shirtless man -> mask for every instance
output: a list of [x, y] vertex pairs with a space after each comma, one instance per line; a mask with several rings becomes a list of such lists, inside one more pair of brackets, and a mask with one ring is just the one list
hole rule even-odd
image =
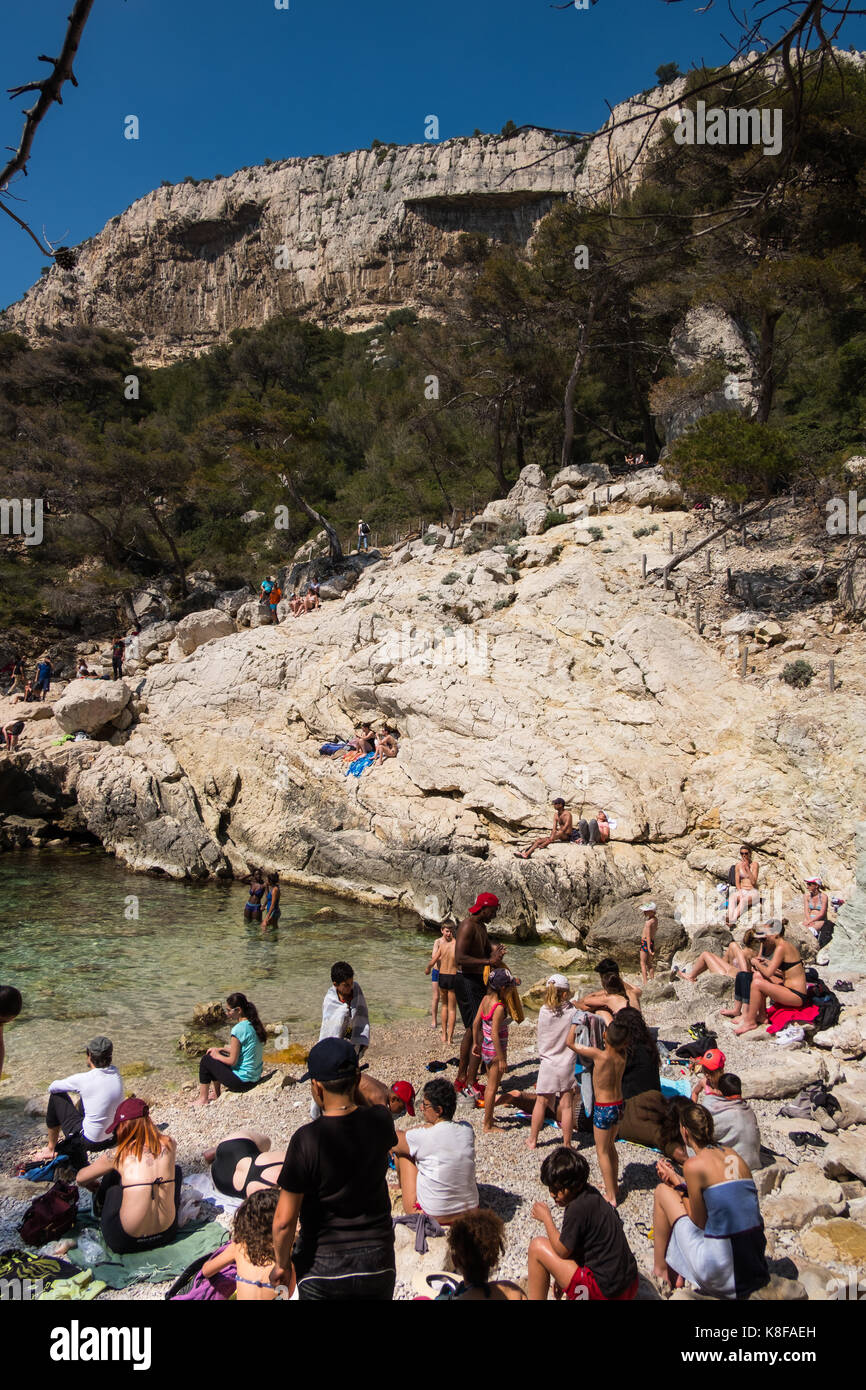
[[565, 801], [561, 798], [557, 798], [552, 802], [555, 812], [552, 832], [550, 836], [536, 839], [527, 850], [515, 854], [515, 858], [528, 859], [537, 849], [549, 847], [553, 842], [571, 842], [573, 833], [573, 819], [571, 813], [565, 809]]
[[493, 921], [499, 909], [499, 900], [494, 894], [481, 893], [458, 926], [455, 947], [457, 973], [455, 977], [455, 993], [465, 1031], [461, 1043], [458, 1075], [454, 1084], [457, 1091], [474, 1096], [483, 1094], [484, 1088], [476, 1085], [480, 1058], [473, 1054], [473, 1026], [478, 1009], [486, 992], [483, 974], [486, 965], [494, 968], [502, 964], [505, 951], [503, 944], [495, 945], [490, 941], [486, 925]]
[[358, 1105], [372, 1106], [379, 1105], [387, 1107], [395, 1118], [400, 1118], [406, 1115], [415, 1118], [415, 1090], [408, 1081], [398, 1080], [389, 1087], [379, 1080], [362, 1072], [358, 1084], [356, 1100]]
[[759, 866], [757, 860], [753, 860], [751, 850], [746, 844], [740, 847], [740, 859], [735, 867], [735, 882], [728, 908], [728, 925], [734, 925], [746, 907], [760, 902], [760, 895], [757, 889]]
[[442, 924], [441, 935], [434, 945], [432, 955], [424, 973], [438, 970], [438, 1001], [434, 1000], [433, 1006], [433, 1028], [437, 1026], [436, 1015], [437, 1001], [442, 1013], [441, 1023], [443, 1043], [451, 1044], [456, 1023], [456, 942], [452, 925], [446, 922]]

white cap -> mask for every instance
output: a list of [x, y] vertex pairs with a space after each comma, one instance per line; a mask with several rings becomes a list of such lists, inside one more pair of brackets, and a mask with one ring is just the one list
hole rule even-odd
[[810, 877], [806, 877], [804, 881], [808, 884], [816, 884], [823, 887], [823, 879], [819, 876], [812, 876]]
[[656, 902], [650, 902], [641, 906], [641, 911], [646, 912], [651, 912], [656, 911]]
[[547, 985], [553, 985], [560, 989], [570, 989], [570, 985], [568, 980], [563, 974], [555, 973], [548, 977], [546, 981]]

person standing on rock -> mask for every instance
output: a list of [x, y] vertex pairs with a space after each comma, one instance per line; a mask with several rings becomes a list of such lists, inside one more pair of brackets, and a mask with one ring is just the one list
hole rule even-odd
[[125, 654], [125, 642], [119, 635], [114, 638], [112, 648], [112, 672], [114, 681], [122, 679], [123, 673], [123, 665]]
[[549, 836], [537, 839], [524, 851], [515, 853], [516, 858], [528, 860], [536, 850], [548, 847], [555, 842], [571, 842], [573, 837], [573, 819], [571, 814], [567, 809], [563, 798], [555, 798], [552, 804], [555, 812], [552, 831]]
[[369, 550], [370, 527], [363, 519], [359, 519], [358, 526], [358, 552]]
[[458, 924], [455, 956], [457, 969], [455, 994], [465, 1031], [461, 1043], [459, 1066], [454, 1088], [473, 1097], [483, 1095], [484, 1089], [476, 1084], [480, 1058], [473, 1055], [473, 1029], [476, 1016], [486, 992], [484, 972], [488, 966], [492, 969], [502, 964], [505, 951], [503, 944], [494, 945], [488, 936], [487, 924], [493, 921], [499, 909], [499, 899], [492, 893], [480, 893], [467, 916]]
[[642, 981], [645, 986], [648, 978], [655, 979], [655, 935], [658, 928], [657, 908], [655, 902], [651, 902], [644, 905], [641, 909], [644, 916], [640, 948]]
[[36, 673], [35, 688], [37, 696], [42, 703], [46, 696], [50, 690], [51, 679], [53, 674], [53, 664], [46, 653], [40, 660], [36, 667]]

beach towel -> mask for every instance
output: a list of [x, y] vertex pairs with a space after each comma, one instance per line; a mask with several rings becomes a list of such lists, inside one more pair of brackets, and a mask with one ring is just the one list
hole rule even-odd
[[345, 775], [360, 778], [362, 773], [373, 761], [375, 754], [371, 752], [361, 756], [350, 763]]
[[79, 1271], [67, 1278], [61, 1278], [55, 1281], [37, 1297], [37, 1301], [90, 1301], [98, 1297], [107, 1287], [104, 1281], [94, 1278], [91, 1269]]
[[30, 1182], [50, 1181], [57, 1169], [70, 1161], [65, 1154], [58, 1154], [51, 1160], [26, 1168], [26, 1170], [15, 1175]]
[[695, 1080], [685, 1076], [661, 1079], [661, 1089], [662, 1095], [668, 1098], [676, 1096], [684, 1096], [690, 1098], [692, 1089]]
[[56, 1280], [76, 1274], [75, 1266], [60, 1257], [42, 1255], [18, 1248], [8, 1248], [0, 1253], [0, 1279], [7, 1281], [17, 1280], [41, 1281], [44, 1286], [49, 1286]]
[[[135, 1282], [163, 1282], [174, 1279], [201, 1255], [208, 1256], [225, 1243], [226, 1229], [217, 1222], [209, 1222], [186, 1231], [169, 1245], [152, 1250], [122, 1255], [109, 1251], [105, 1259], [92, 1267], [93, 1277], [102, 1280], [112, 1289], [122, 1289]], [[68, 1259], [79, 1268], [89, 1267], [80, 1250], [76, 1248], [69, 1252]]]
[[319, 1041], [329, 1037], [348, 1038], [357, 1051], [370, 1046], [370, 1024], [368, 1008], [361, 986], [355, 981], [351, 1003], [347, 1005], [340, 1000], [335, 985], [331, 985], [324, 999]]
[[345, 750], [348, 746], [347, 741], [341, 742], [327, 742], [320, 747], [319, 751], [320, 755], [331, 755], [339, 751]]
[[[235, 1295], [237, 1286], [237, 1268], [234, 1261], [211, 1276], [204, 1276], [201, 1267], [212, 1255], [198, 1258], [192, 1266], [186, 1269], [164, 1297], [174, 1301], [228, 1301]], [[225, 1242], [213, 1255], [221, 1253], [229, 1242]]]
[[213, 1201], [217, 1209], [222, 1209], [232, 1214], [243, 1204], [244, 1198], [240, 1196], [229, 1196], [219, 1191], [213, 1182], [211, 1174], [207, 1171], [190, 1174], [184, 1177], [184, 1185], [194, 1188], [204, 1199]]
[[818, 1018], [819, 1010], [815, 1004], [805, 1007], [793, 1008], [773, 1006], [767, 1007], [768, 1023], [765, 1031], [771, 1035], [779, 1032], [791, 1023], [806, 1024], [812, 1023]]

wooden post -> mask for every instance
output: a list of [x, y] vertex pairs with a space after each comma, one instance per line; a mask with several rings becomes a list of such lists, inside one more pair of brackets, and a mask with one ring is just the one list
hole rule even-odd
[[647, 565], [647, 558], [646, 554], [642, 554], [641, 559], [641, 573], [642, 581], [646, 581]]
[[748, 645], [745, 645], [741, 653], [740, 674], [740, 678], [745, 678], [747, 674], [748, 664], [748, 657], [749, 649]]
[[727, 576], [727, 591], [730, 593], [732, 590], [732, 573], [730, 568], [727, 568], [726, 574]]
[[609, 505], [610, 501], [610, 488], [609, 484], [606, 488], [606, 505]]
[[830, 660], [829, 665], [829, 689], [831, 693], [835, 690], [835, 664], [834, 660]]
[[673, 554], [673, 532], [669, 530], [668, 543], [669, 554]]
[[700, 634], [701, 628], [701, 603], [697, 602], [695, 606], [695, 623], [696, 629]]
[[669, 575], [667, 567], [666, 567], [663, 573], [664, 590], [667, 592], [670, 586]]
[[712, 565], [711, 552], [709, 549], [705, 552], [706, 554], [706, 571], [707, 575], [712, 575]]
[[746, 537], [746, 528], [744, 525], [741, 530], [741, 543], [744, 548], [747, 544]]

